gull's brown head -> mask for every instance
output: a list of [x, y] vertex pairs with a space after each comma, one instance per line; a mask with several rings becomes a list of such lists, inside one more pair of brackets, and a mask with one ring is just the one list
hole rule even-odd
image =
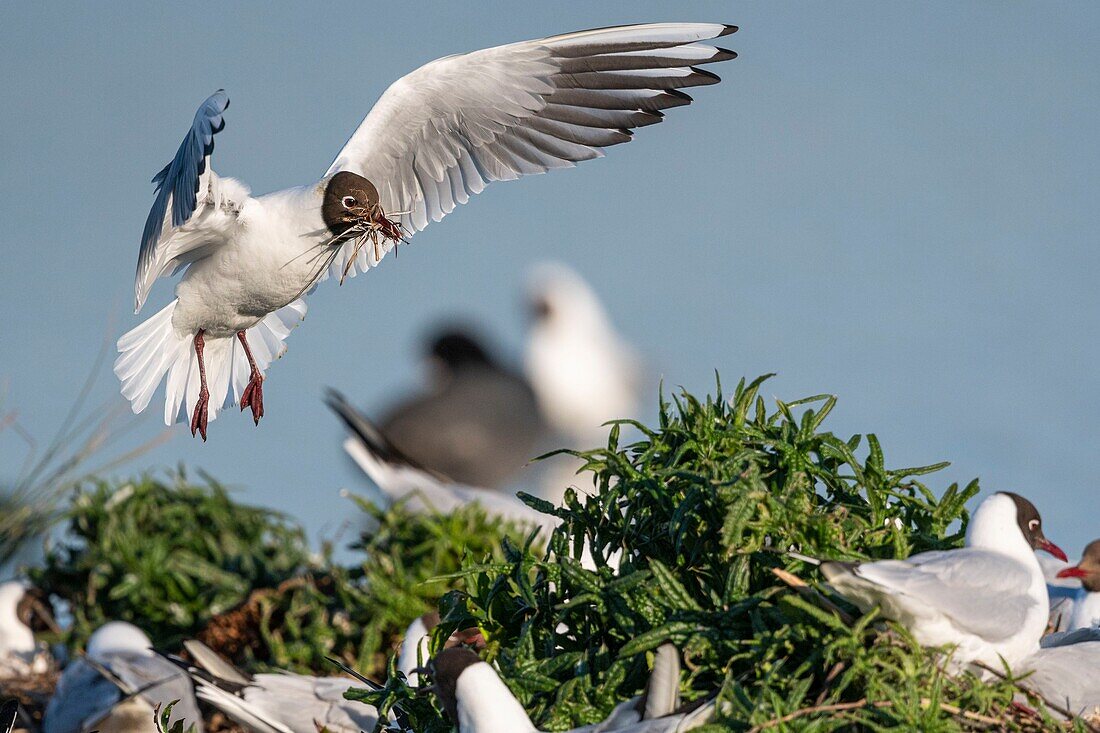
[[1043, 532], [1042, 521], [1037, 508], [1027, 499], [1012, 492], [997, 492], [1007, 496], [1015, 502], [1018, 527], [1029, 545], [1036, 550], [1042, 550], [1063, 561], [1067, 561], [1067, 557], [1062, 549], [1046, 538]]
[[469, 667], [482, 662], [477, 654], [471, 650], [463, 647], [453, 647], [442, 650], [432, 661], [430, 667], [434, 689], [452, 722], [457, 724], [458, 720], [457, 684], [459, 676]]
[[371, 218], [372, 212], [377, 211], [379, 196], [377, 189], [369, 180], [357, 174], [347, 171], [340, 171], [333, 175], [326, 185], [322, 206], [322, 216], [327, 229], [341, 241], [351, 237], [353, 233], [349, 231]]
[[1085, 549], [1080, 562], [1075, 566], [1065, 568], [1056, 575], [1060, 578], [1076, 578], [1080, 579], [1084, 588], [1089, 592], [1100, 592], [1100, 540], [1093, 540]]
[[60, 628], [55, 620], [52, 604], [47, 593], [36, 587], [32, 586], [27, 588], [17, 605], [16, 612], [17, 616], [21, 622], [35, 633], [48, 632], [60, 632]]

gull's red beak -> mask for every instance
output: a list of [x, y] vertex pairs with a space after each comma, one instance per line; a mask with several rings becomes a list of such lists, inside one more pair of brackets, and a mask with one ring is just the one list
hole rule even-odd
[[1045, 551], [1064, 562], [1068, 562], [1068, 558], [1064, 551], [1056, 545], [1048, 540], [1044, 538], [1038, 543], [1037, 548]]
[[1078, 566], [1070, 566], [1058, 572], [1056, 577], [1061, 578], [1083, 578], [1087, 576], [1087, 572]]

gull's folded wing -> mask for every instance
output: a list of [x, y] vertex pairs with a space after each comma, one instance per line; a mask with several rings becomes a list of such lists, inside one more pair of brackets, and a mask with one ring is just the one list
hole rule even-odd
[[949, 617], [958, 628], [990, 641], [1001, 641], [1019, 632], [1035, 603], [1026, 593], [1030, 580], [1026, 568], [1020, 563], [1000, 553], [974, 548], [962, 548], [957, 550], [921, 553], [906, 560], [882, 561], [858, 565], [853, 571], [857, 577], [888, 589], [891, 594], [906, 596], [914, 603]]

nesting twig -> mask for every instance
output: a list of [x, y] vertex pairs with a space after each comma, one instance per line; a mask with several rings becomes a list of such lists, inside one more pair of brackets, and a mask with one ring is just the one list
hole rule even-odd
[[830, 670], [827, 674], [824, 680], [822, 689], [815, 700], [815, 705], [821, 705], [827, 696], [835, 680], [846, 667], [845, 662], [837, 662]]
[[794, 574], [780, 568], [772, 568], [773, 574], [803, 597], [833, 613], [844, 623], [850, 626], [854, 624], [854, 619], [849, 614]]
[[[375, 203], [350, 210], [356, 217], [355, 223], [343, 236], [352, 233], [354, 248], [345, 266], [340, 279], [341, 284], [351, 269], [359, 253], [368, 240], [372, 243], [374, 250], [374, 260], [381, 260], [384, 255], [387, 242], [392, 242], [396, 245], [406, 241], [409, 233], [402, 223], [389, 218], [379, 203]], [[410, 212], [393, 212], [393, 216], [403, 216]]]
[[789, 722], [808, 715], [823, 713], [839, 712], [864, 708], [879, 708], [893, 705], [888, 700], [875, 703], [870, 703], [863, 698], [854, 702], [836, 703], [825, 705], [817, 705], [801, 708], [785, 715], [755, 726], [749, 730], [749, 733], [757, 733]]
[[[880, 709], [892, 707], [895, 702], [887, 700], [871, 702], [864, 698], [851, 702], [808, 706], [755, 726], [748, 733], [758, 733], [790, 722], [796, 719], [817, 714], [841, 712], [862, 709]], [[952, 716], [991, 727], [1000, 727], [1004, 725], [1004, 720], [962, 709], [957, 706], [942, 702], [935, 703], [939, 709]], [[921, 698], [920, 707], [927, 709], [933, 706], [933, 701], [927, 698]]]

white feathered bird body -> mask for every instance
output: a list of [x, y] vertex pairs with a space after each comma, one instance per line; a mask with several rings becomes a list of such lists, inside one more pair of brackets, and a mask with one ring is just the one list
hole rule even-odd
[[[735, 58], [735, 53], [700, 42], [734, 33], [734, 26], [711, 23], [663, 23], [598, 29], [521, 42], [438, 59], [392, 83], [356, 130], [318, 184], [253, 198], [238, 182], [217, 176], [209, 165], [216, 134], [222, 130], [229, 99], [221, 89], [202, 103], [174, 159], [153, 178], [157, 194], [144, 229], [135, 282], [135, 305], [139, 310], [156, 279], [189, 267], [177, 290], [177, 300], [121, 338], [115, 370], [134, 412], [144, 411], [161, 381], [167, 377], [165, 419], [169, 424], [193, 411], [192, 425], [205, 435], [206, 408], [212, 421], [219, 405], [234, 404], [260, 384], [269, 361], [281, 353], [286, 335], [306, 311], [299, 298], [328, 273], [349, 277], [374, 266], [400, 241], [444, 217], [490, 183], [567, 167], [603, 155], [604, 148], [631, 140], [634, 129], [660, 122], [666, 109], [687, 105], [693, 100], [679, 89], [717, 83], [719, 77], [696, 67]], [[202, 336], [210, 404], [196, 411], [202, 388], [194, 347], [197, 334]], [[243, 332], [256, 357], [257, 373], [251, 373], [236, 333]], [[257, 423], [264, 410], [248, 397]]]

